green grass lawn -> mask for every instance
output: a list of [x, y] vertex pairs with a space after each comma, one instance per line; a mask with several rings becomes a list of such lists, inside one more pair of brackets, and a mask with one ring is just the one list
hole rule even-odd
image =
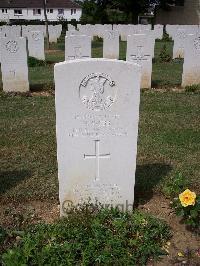
[[[161, 41], [156, 41], [155, 50], [155, 59], [153, 64], [152, 81], [152, 87], [180, 86], [181, 82], [183, 61], [181, 60], [174, 60], [170, 62], [164, 63], [158, 60], [160, 52], [165, 44], [168, 52], [172, 57], [173, 42], [169, 42]], [[30, 87], [31, 91], [44, 90], [54, 89], [53, 69], [55, 63], [64, 61], [64, 36], [62, 36], [56, 44], [51, 44], [50, 50], [46, 54], [46, 58], [47, 66], [29, 67], [29, 77]], [[102, 39], [95, 39], [92, 43], [92, 58], [99, 58], [103, 57], [103, 43]], [[126, 56], [126, 42], [120, 42], [120, 60], [125, 60]], [[1, 74], [0, 72], [0, 87], [2, 90]]]
[[[167, 180], [178, 171], [184, 174], [193, 184], [196, 192], [200, 187], [200, 167], [199, 163], [200, 153], [200, 131], [199, 127], [200, 117], [200, 94], [167, 92], [163, 93], [157, 92], [143, 92], [141, 98], [138, 150], [137, 162], [136, 185], [136, 194], [138, 199], [150, 197], [153, 191], [161, 191]], [[1, 163], [0, 186], [0, 197], [10, 197], [16, 200], [35, 198], [57, 198], [58, 194], [56, 151], [55, 122], [55, 109], [53, 96], [46, 97], [38, 96], [31, 97], [17, 96], [14, 97], [1, 94], [0, 101], [0, 106], [1, 128], [0, 135]]]

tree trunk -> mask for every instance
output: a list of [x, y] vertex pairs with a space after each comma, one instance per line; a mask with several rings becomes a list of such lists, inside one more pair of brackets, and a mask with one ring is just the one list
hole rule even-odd
[[44, 12], [45, 21], [46, 33], [46, 48], [48, 51], [50, 46], [49, 43], [49, 38], [48, 23], [47, 15], [46, 6], [46, 0], [43, 0]]

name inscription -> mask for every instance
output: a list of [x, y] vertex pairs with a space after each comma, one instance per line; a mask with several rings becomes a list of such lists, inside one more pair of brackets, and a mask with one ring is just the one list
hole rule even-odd
[[103, 114], [89, 114], [81, 115], [78, 114], [74, 115], [74, 120], [77, 121], [77, 127], [74, 127], [70, 130], [69, 135], [71, 137], [100, 137], [105, 136], [124, 137], [128, 136], [127, 130], [121, 123], [120, 119], [120, 115], [116, 114], [117, 115]]

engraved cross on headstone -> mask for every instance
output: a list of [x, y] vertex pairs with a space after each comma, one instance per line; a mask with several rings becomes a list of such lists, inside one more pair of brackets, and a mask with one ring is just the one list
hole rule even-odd
[[134, 61], [136, 61], [139, 65], [141, 62], [142, 61], [146, 61], [152, 56], [148, 55], [145, 55], [143, 52], [143, 46], [137, 46], [137, 53], [134, 55], [130, 55], [130, 56], [133, 62]]
[[96, 159], [96, 168], [95, 181], [98, 181], [100, 176], [100, 159], [108, 159], [110, 158], [110, 154], [100, 154], [100, 140], [95, 140], [95, 154], [93, 155], [88, 155], [84, 154], [84, 159]]

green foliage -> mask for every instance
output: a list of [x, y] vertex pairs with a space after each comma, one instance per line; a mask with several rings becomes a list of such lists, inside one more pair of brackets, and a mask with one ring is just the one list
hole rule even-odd
[[138, 21], [138, 14], [143, 13], [148, 10], [147, 9], [149, 5], [149, 0], [134, 0], [136, 1], [130, 0], [123, 1], [119, 0], [86, 0], [81, 4], [82, 6], [82, 11], [83, 11], [82, 15], [81, 22], [86, 23], [113, 23], [122, 22], [120, 23], [126, 22], [137, 23]]
[[0, 226], [0, 246], [4, 244], [3, 243], [7, 235], [6, 231]]
[[77, 26], [77, 22], [76, 19], [71, 19], [70, 24], [76, 27]]
[[167, 52], [167, 48], [166, 44], [164, 44], [160, 52], [159, 57], [159, 61], [162, 62], [170, 62], [171, 61], [171, 57], [169, 53]]
[[191, 93], [195, 93], [200, 92], [200, 84], [196, 84], [196, 85], [187, 86], [185, 87], [185, 91]]
[[195, 205], [188, 206], [186, 207], [182, 206], [180, 199], [178, 198], [179, 194], [180, 194], [189, 187], [190, 183], [189, 180], [184, 177], [181, 173], [177, 173], [175, 176], [170, 179], [164, 187], [164, 192], [172, 198], [172, 206], [175, 210], [176, 214], [181, 217], [183, 222], [188, 225], [193, 229], [200, 232], [200, 222], [199, 224], [200, 218], [200, 197], [198, 196], [197, 196]]
[[156, 258], [160, 255], [165, 254], [162, 248], [171, 235], [168, 226], [157, 219], [145, 214], [139, 212], [129, 213], [123, 213], [116, 209], [109, 210], [107, 209], [96, 209], [87, 207], [80, 210], [75, 210], [65, 219], [61, 220], [54, 224], [41, 224], [33, 226], [26, 231], [24, 236], [20, 242], [16, 243], [14, 247], [3, 254], [2, 258], [3, 264], [8, 266], [19, 265], [96, 265], [145, 265], [149, 258]]
[[33, 57], [29, 57], [28, 60], [28, 66], [30, 67], [34, 67], [45, 66], [46, 64], [47, 63], [43, 60], [39, 60]]
[[165, 31], [164, 30], [163, 37], [160, 41], [159, 39], [156, 41], [161, 42], [172, 42], [172, 38], [170, 37], [169, 36], [167, 32]]
[[175, 210], [176, 214], [181, 217], [183, 222], [187, 225], [189, 225], [191, 229], [200, 234], [200, 197], [198, 196], [197, 196], [194, 207], [193, 205], [191, 205], [186, 207], [182, 206], [180, 201], [179, 198], [174, 198], [172, 205], [172, 206]]
[[3, 26], [7, 24], [6, 22], [0, 21], [0, 26]]
[[85, 0], [82, 5], [82, 13], [81, 22], [86, 24], [89, 23], [106, 23], [108, 22], [108, 18], [106, 10], [107, 10], [108, 1], [106, 0]]
[[183, 191], [189, 184], [189, 182], [187, 178], [180, 173], [177, 173], [169, 179], [164, 186], [163, 191], [164, 189], [165, 194], [171, 197], [175, 197]]

